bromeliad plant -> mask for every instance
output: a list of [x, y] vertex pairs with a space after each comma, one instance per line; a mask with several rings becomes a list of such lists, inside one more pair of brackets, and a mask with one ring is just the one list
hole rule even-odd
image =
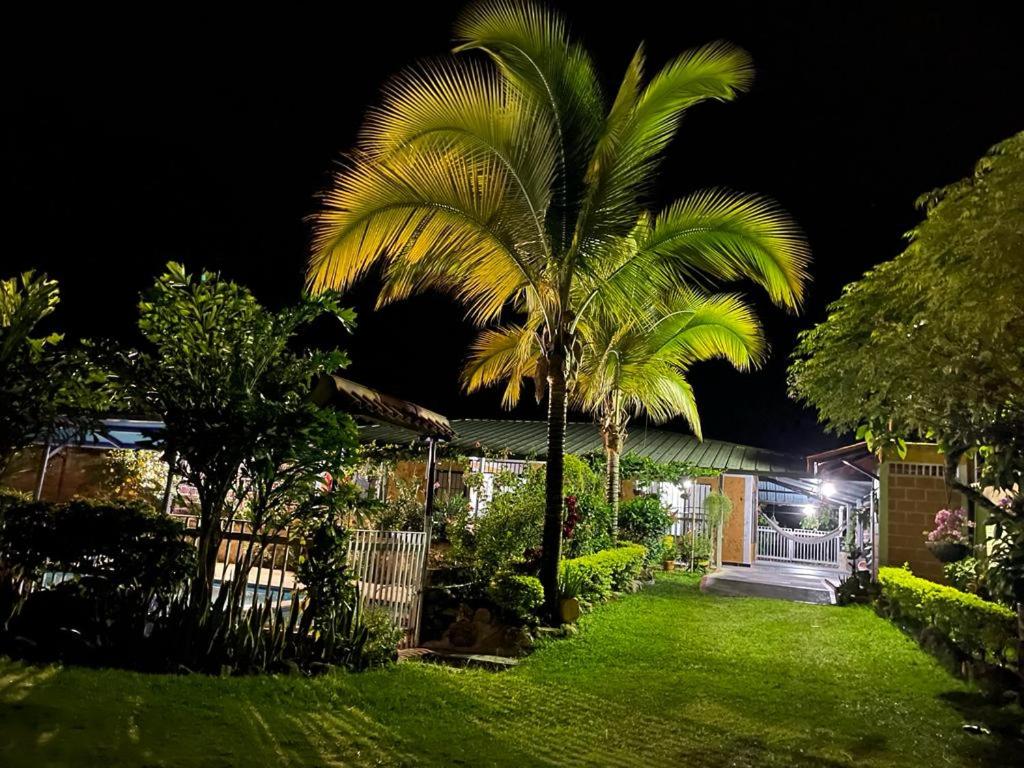
[[[624, 258], [619, 244], [640, 218], [661, 157], [688, 109], [707, 100], [730, 100], [751, 84], [750, 57], [732, 45], [717, 43], [687, 52], [647, 79], [642, 47], [633, 57], [613, 100], [605, 99], [591, 56], [569, 33], [563, 16], [538, 3], [493, 0], [472, 4], [456, 25], [457, 57], [424, 64], [389, 83], [382, 104], [368, 116], [355, 151], [335, 179], [318, 217], [308, 280], [314, 291], [347, 287], [380, 265], [384, 281], [381, 304], [427, 289], [447, 290], [466, 306], [470, 319], [482, 325], [499, 322], [509, 309], [524, 317], [539, 347], [509, 349], [509, 355], [528, 355], [539, 398], [547, 398], [549, 420], [542, 576], [549, 620], [558, 620], [557, 576], [563, 510], [562, 463], [569, 385], [582, 357], [581, 317], [600, 313], [626, 319], [644, 311], [649, 285], [669, 291], [683, 282], [731, 280], [745, 275], [764, 287], [774, 301], [795, 309], [801, 299], [808, 258], [806, 245], [790, 220], [764, 199], [720, 191], [695, 193], [656, 214], [635, 251]], [[517, 399], [520, 387], [517, 379], [506, 394], [507, 403]]]

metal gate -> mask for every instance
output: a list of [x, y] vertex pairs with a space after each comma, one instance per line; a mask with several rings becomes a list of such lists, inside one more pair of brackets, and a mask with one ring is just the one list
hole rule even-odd
[[783, 564], [786, 563], [835, 568], [839, 566], [840, 542], [840, 531], [827, 532], [799, 529], [784, 528], [772, 525], [758, 525], [757, 560]]
[[418, 641], [419, 623], [427, 548], [427, 534], [423, 532], [384, 530], [354, 530], [350, 537], [348, 563], [356, 579], [361, 608], [371, 606], [386, 612], [394, 625], [405, 632], [404, 647], [414, 647]]

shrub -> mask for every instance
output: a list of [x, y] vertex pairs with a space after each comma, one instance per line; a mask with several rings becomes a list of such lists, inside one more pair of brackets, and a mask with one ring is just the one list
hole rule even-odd
[[625, 589], [629, 583], [637, 579], [645, 565], [647, 551], [642, 545], [631, 544], [604, 550], [593, 554], [573, 559], [563, 560], [560, 565], [559, 583], [577, 591], [576, 596], [589, 602], [594, 602], [606, 599], [614, 592]]
[[602, 494], [587, 493], [575, 496], [576, 521], [571, 530], [564, 532], [563, 547], [563, 557], [573, 558], [595, 553], [612, 546], [612, 510]]
[[985, 557], [970, 556], [959, 561], [945, 564], [943, 570], [946, 580], [954, 587], [960, 591], [977, 595], [985, 600], [990, 598], [986, 585], [987, 575], [987, 563]]
[[905, 621], [919, 629], [929, 628], [936, 631], [967, 656], [986, 662], [1006, 665], [1015, 652], [1017, 633], [1016, 618], [1013, 612], [1004, 606], [986, 601], [975, 595], [970, 594], [914, 576], [909, 570], [896, 568], [880, 568], [878, 578], [881, 588], [881, 606], [893, 619]]
[[663, 562], [670, 560], [674, 562], [678, 557], [678, 553], [674, 535], [667, 535], [662, 537], [661, 542], [661, 550], [657, 560]]
[[619, 534], [622, 539], [640, 544], [647, 550], [647, 559], [644, 564], [651, 565], [660, 560], [661, 556], [662, 539], [671, 524], [671, 517], [656, 496], [644, 495], [622, 502], [619, 513]]
[[[0, 503], [0, 619], [11, 632], [28, 638], [40, 649], [63, 655], [59, 639], [73, 641], [80, 652], [98, 661], [110, 662], [109, 653], [118, 647], [131, 657], [164, 611], [182, 591], [194, 566], [194, 548], [182, 538], [182, 527], [176, 520], [135, 505], [120, 506], [79, 501], [57, 504], [4, 496]], [[45, 581], [54, 580], [58, 573], [63, 582], [56, 586], [43, 586]]]
[[707, 568], [711, 557], [713, 547], [711, 539], [707, 534], [700, 533], [693, 535], [686, 533], [678, 538], [677, 543], [679, 558], [688, 569], [692, 561], [693, 569], [699, 571]]
[[[536, 553], [541, 545], [545, 504], [545, 472], [543, 466], [529, 468], [524, 476], [506, 472], [495, 474], [493, 495], [485, 513], [473, 522], [472, 543], [477, 564], [485, 581], [499, 571], [530, 568], [528, 553]], [[602, 495], [601, 479], [586, 462], [571, 454], [565, 456], [565, 472], [564, 491], [566, 497], [574, 497], [574, 518], [563, 529], [565, 555], [572, 557], [593, 553], [611, 544], [611, 512]], [[458, 550], [463, 553], [470, 537], [448, 530], [451, 540], [461, 539]]]
[[544, 474], [542, 468], [533, 468], [527, 472], [525, 480], [510, 473], [498, 473], [494, 479], [494, 493], [485, 513], [474, 521], [475, 556], [485, 581], [501, 570], [507, 570], [524, 562], [527, 550], [539, 547], [542, 538], [544, 506]]
[[508, 573], [499, 573], [493, 578], [488, 588], [488, 595], [507, 617], [520, 622], [532, 622], [536, 621], [538, 611], [543, 604], [544, 597], [542, 585], [537, 577]]
[[397, 651], [399, 642], [403, 639], [403, 631], [393, 623], [389, 614], [381, 608], [370, 607], [364, 610], [360, 617], [360, 624], [366, 631], [366, 638], [362, 645], [359, 666], [363, 668], [384, 666], [397, 660]]

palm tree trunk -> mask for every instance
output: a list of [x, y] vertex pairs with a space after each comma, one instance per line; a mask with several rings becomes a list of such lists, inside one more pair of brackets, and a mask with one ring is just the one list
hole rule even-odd
[[544, 589], [546, 617], [553, 625], [560, 623], [560, 611], [558, 585], [558, 577], [564, 505], [563, 492], [564, 444], [567, 406], [565, 366], [564, 356], [552, 356], [548, 362], [548, 388], [549, 404], [547, 446], [545, 510], [540, 578]]
[[606, 423], [602, 430], [606, 454], [606, 499], [611, 509], [611, 534], [613, 542], [617, 541], [621, 483], [620, 468], [620, 459], [622, 444], [621, 431], [616, 424]]

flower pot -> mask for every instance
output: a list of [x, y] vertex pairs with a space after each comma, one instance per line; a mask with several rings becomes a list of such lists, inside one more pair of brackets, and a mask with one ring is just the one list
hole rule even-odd
[[562, 622], [568, 624], [574, 623], [578, 619], [581, 614], [581, 607], [578, 599], [573, 596], [568, 598], [563, 598], [560, 602], [560, 611]]
[[665, 560], [663, 563], [663, 567], [665, 571], [675, 571], [675, 560]]
[[950, 563], [959, 561], [965, 558], [970, 553], [970, 548], [967, 544], [956, 542], [947, 542], [940, 541], [936, 542], [926, 542], [926, 545], [932, 554], [940, 561], [944, 563]]

